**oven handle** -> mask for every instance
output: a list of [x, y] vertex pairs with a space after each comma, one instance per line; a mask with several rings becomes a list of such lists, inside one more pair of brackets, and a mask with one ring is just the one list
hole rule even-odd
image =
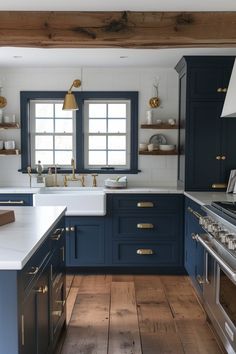
[[197, 235], [197, 239], [208, 252], [208, 253], [212, 255], [214, 259], [218, 262], [222, 269], [223, 270], [227, 273], [234, 283], [236, 284], [236, 270], [235, 270], [227, 264], [225, 262], [221, 256], [219, 256], [209, 243], [202, 238], [201, 235]]

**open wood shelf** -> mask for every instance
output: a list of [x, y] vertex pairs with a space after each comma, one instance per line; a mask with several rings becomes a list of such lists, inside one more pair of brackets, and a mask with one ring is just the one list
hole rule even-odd
[[177, 150], [165, 151], [159, 150], [156, 150], [152, 151], [139, 151], [139, 155], [158, 155], [156, 156], [160, 155], [158, 156], [165, 155], [177, 155], [177, 153], [178, 155]]
[[0, 150], [0, 155], [18, 155], [20, 154], [20, 150], [18, 149], [11, 149], [7, 150], [3, 149], [4, 150]]
[[175, 123], [175, 125], [171, 125], [167, 123], [162, 123], [160, 124], [141, 124], [141, 128], [144, 129], [172, 129], [170, 130], [174, 129], [178, 129], [178, 127]]
[[0, 123], [0, 130], [3, 129], [18, 129], [20, 128], [20, 124], [18, 123]]

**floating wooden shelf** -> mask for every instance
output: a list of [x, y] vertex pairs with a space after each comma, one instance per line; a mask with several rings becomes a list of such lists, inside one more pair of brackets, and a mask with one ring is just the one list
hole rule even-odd
[[178, 129], [178, 127], [175, 123], [175, 125], [171, 125], [167, 123], [163, 123], [161, 124], [141, 124], [141, 128], [144, 129], [172, 129], [170, 130], [174, 129]]
[[20, 150], [18, 149], [11, 149], [7, 150], [3, 149], [4, 150], [0, 150], [0, 155], [18, 155], [20, 154]]
[[0, 123], [0, 129], [18, 129], [20, 128], [20, 124], [18, 123]]
[[159, 156], [164, 155], [177, 155], [177, 153], [178, 155], [177, 150], [165, 151], [159, 150], [156, 150], [152, 151], [139, 151], [139, 155], [154, 155], [158, 156], [159, 154]]

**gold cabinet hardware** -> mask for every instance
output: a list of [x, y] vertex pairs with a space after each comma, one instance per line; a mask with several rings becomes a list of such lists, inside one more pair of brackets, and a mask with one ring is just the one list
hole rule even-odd
[[25, 336], [24, 321], [24, 315], [21, 315], [21, 343], [23, 347], [25, 343]]
[[61, 317], [62, 313], [62, 311], [54, 311], [53, 310], [52, 315], [55, 316]]
[[61, 228], [57, 229], [56, 229], [53, 234], [52, 233], [51, 239], [55, 241], [58, 241], [62, 235], [63, 231], [64, 233], [64, 228], [59, 229]]
[[31, 267], [31, 269], [28, 273], [28, 275], [34, 275], [38, 273], [39, 269], [39, 267]]
[[217, 91], [219, 93], [223, 92], [223, 89], [222, 88], [218, 88]]
[[214, 185], [213, 183], [211, 187], [214, 189], [223, 189], [227, 187], [227, 184], [223, 183], [214, 183]]
[[150, 223], [139, 223], [138, 225], [137, 223], [137, 228], [140, 229], [153, 229], [154, 227], [154, 225]]
[[153, 255], [154, 253], [155, 252], [151, 249], [137, 249], [136, 253], [139, 255]]
[[56, 302], [56, 303], [63, 306], [64, 308], [65, 304], [65, 300], [59, 300], [57, 301]]
[[138, 202], [137, 205], [137, 207], [142, 208], [150, 208], [154, 207], [154, 206], [153, 202]]
[[200, 284], [201, 285], [205, 283], [203, 277], [199, 275], [197, 275], [196, 279], [199, 285]]
[[221, 160], [221, 156], [217, 155], [219, 156], [216, 156], [216, 160]]
[[226, 93], [227, 92], [227, 88], [223, 88], [222, 91], [222, 92]]
[[75, 227], [67, 227], [65, 228], [66, 232], [71, 232], [69, 231], [74, 232], [75, 231]]
[[14, 204], [23, 205], [24, 203], [24, 201], [23, 200], [19, 200], [13, 201], [9, 200], [7, 201], [0, 201], [0, 204], [9, 205]]
[[37, 289], [35, 289], [36, 294], [37, 293], [46, 294], [48, 291], [48, 287], [46, 284], [45, 286], [41, 286]]
[[226, 160], [226, 156], [221, 156], [221, 160]]

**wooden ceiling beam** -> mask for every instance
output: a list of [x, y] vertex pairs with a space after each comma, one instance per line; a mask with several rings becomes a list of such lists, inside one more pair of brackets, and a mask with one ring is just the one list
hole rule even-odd
[[0, 11], [0, 46], [34, 47], [41, 48], [112, 48], [116, 47], [129, 48], [154, 48], [177, 47], [236, 47], [236, 12], [128, 12], [57, 12], [5, 11]]

